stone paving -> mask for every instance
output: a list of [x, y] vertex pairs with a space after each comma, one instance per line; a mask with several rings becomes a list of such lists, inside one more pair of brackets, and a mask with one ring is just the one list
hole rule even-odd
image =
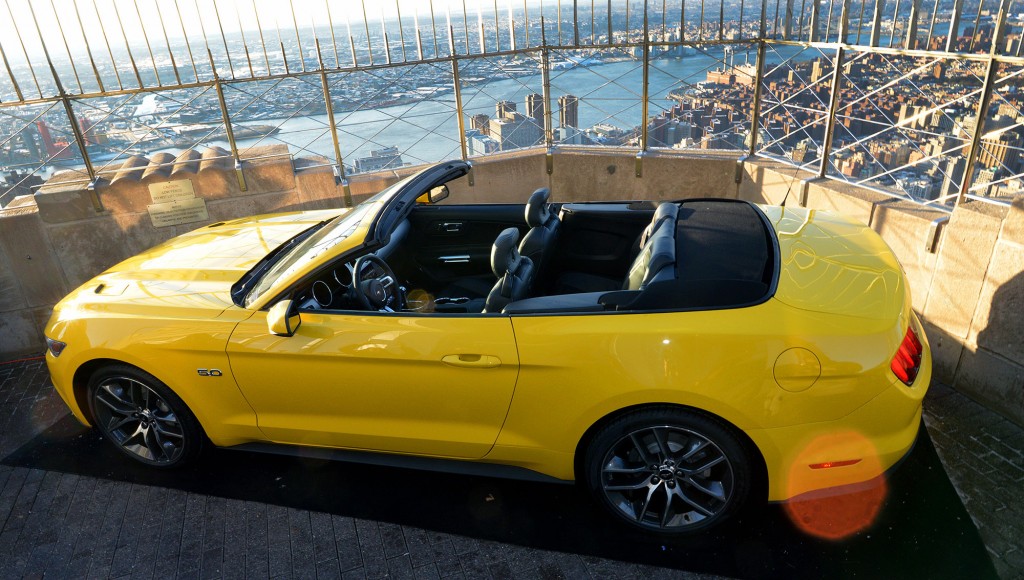
[[[60, 472], [0, 465], [0, 578], [38, 577], [139, 578], [225, 578], [240, 577], [354, 578], [373, 577], [422, 578], [464, 577], [471, 578], [694, 578], [707, 576], [568, 553], [555, 552], [387, 523]], [[1024, 430], [950, 389], [934, 385], [926, 401], [926, 425], [949, 475], [976, 524], [1001, 578], [1024, 578], [1024, 506], [1020, 497], [1024, 487]], [[46, 367], [40, 360], [0, 365], [0, 457], [4, 457], [67, 413], [52, 389]]]
[[998, 573], [1003, 578], [1024, 578], [1024, 429], [1005, 419], [945, 385], [933, 384], [925, 400], [925, 422], [932, 440], [949, 476], [983, 539]]

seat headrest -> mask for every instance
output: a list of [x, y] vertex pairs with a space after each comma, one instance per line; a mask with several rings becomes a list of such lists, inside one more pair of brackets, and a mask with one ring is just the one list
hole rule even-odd
[[669, 218], [674, 220], [678, 218], [678, 214], [679, 208], [677, 204], [669, 202], [659, 204], [656, 210], [651, 223], [657, 223], [664, 219]]
[[[623, 285], [623, 289], [630, 290], [643, 290], [652, 279], [664, 268], [674, 266], [676, 260], [675, 227], [663, 225], [655, 228], [631, 266]], [[657, 224], [665, 224], [668, 220], [663, 220]]]
[[677, 221], [679, 208], [675, 203], [665, 202], [658, 206], [650, 224], [647, 226], [642, 234], [640, 244], [641, 248], [645, 247], [652, 235], [658, 230], [661, 225], [667, 221], [673, 222]]
[[494, 275], [499, 278], [504, 277], [507, 272], [514, 272], [519, 266], [521, 261], [521, 257], [517, 246], [519, 238], [519, 231], [515, 228], [507, 228], [500, 233], [496, 239], [492, 248], [491, 257], [491, 264]]
[[552, 215], [548, 204], [550, 197], [550, 192], [548, 188], [539, 188], [532, 193], [526, 205], [525, 212], [525, 217], [527, 224], [531, 227], [539, 227], [544, 225], [551, 219]]

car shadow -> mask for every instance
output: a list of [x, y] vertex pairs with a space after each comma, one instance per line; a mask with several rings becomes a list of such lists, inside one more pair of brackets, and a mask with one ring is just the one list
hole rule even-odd
[[[194, 466], [176, 471], [153, 470], [134, 463], [67, 414], [2, 460], [6, 464], [177, 489], [189, 492], [389, 522], [492, 541], [732, 577], [996, 577], [981, 538], [947, 477], [923, 425], [916, 446], [901, 465], [886, 477], [888, 494], [872, 526], [839, 540], [822, 540], [800, 530], [779, 504], [746, 511], [725, 530], [685, 537], [657, 538], [612, 521], [577, 486], [526, 482], [208, 448]], [[817, 511], [828, 513], [828, 500]]]

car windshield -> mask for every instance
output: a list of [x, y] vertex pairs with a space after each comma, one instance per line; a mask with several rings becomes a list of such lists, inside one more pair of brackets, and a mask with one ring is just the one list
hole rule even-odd
[[258, 280], [246, 297], [245, 302], [246, 308], [254, 303], [279, 280], [285, 278], [348, 238], [358, 227], [372, 210], [384, 205], [412, 178], [410, 177], [398, 182], [361, 203], [351, 211], [336, 218], [297, 245], [281, 255]]

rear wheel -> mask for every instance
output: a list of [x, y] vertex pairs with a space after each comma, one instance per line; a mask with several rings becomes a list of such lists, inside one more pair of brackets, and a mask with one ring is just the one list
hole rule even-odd
[[693, 532], [720, 525], [739, 510], [751, 494], [751, 462], [743, 445], [728, 428], [708, 416], [673, 408], [654, 408], [625, 415], [611, 422], [598, 433], [588, 447], [585, 458], [585, 480], [591, 492], [600, 503], [621, 520], [648, 531], [673, 534]]
[[198, 422], [181, 399], [155, 377], [136, 368], [124, 365], [117, 365], [100, 370], [91, 377], [88, 386], [88, 404], [98, 430], [121, 451], [136, 461], [159, 468], [171, 468], [186, 464], [197, 455], [202, 444], [203, 436]]

